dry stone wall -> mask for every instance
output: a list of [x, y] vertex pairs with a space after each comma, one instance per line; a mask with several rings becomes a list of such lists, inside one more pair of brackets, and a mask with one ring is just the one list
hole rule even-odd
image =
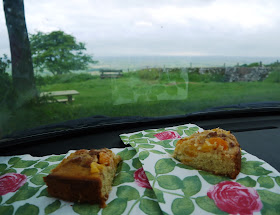
[[219, 74], [224, 75], [225, 79], [223, 80], [226, 82], [242, 82], [261, 81], [265, 79], [269, 74], [271, 70], [270, 68], [266, 67], [240, 67], [236, 66], [238, 67], [219, 67], [199, 68], [191, 68], [190, 67], [189, 72], [197, 72], [200, 74], [204, 74], [208, 73], [213, 74]]
[[238, 82], [242, 81], [244, 82], [257, 81], [261, 81], [265, 79], [268, 75], [270, 71], [270, 69], [265, 67], [229, 67], [231, 68], [226, 68], [225, 73], [225, 80], [228, 82]]

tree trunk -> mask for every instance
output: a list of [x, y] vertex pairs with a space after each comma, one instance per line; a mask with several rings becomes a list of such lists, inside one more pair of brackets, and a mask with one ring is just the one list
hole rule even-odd
[[18, 92], [21, 97], [23, 96], [27, 99], [33, 98], [36, 94], [35, 80], [31, 55], [30, 44], [29, 40], [26, 26], [24, 8], [24, 4], [23, 0], [3, 0], [4, 5], [4, 9], [7, 27], [9, 36], [12, 65], [12, 73], [13, 83], [14, 89]]

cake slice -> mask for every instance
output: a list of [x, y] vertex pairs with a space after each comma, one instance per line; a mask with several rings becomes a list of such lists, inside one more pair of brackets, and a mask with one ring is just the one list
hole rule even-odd
[[116, 172], [117, 166], [121, 159], [120, 155], [116, 155], [110, 150], [105, 148], [98, 150], [94, 149], [90, 150], [84, 150], [86, 149], [79, 150], [71, 154], [66, 158], [55, 168], [51, 172], [48, 176], [44, 177], [44, 180], [48, 186], [47, 190], [50, 195], [67, 201], [78, 202], [87, 202], [91, 204], [98, 204], [102, 208], [106, 207], [106, 201], [111, 190], [113, 180]]
[[181, 139], [177, 142], [176, 147], [174, 151], [173, 157], [178, 160], [185, 164], [193, 167], [197, 169], [207, 171], [217, 175], [227, 176], [233, 179], [239, 174], [241, 167], [241, 153], [239, 144], [235, 136], [228, 131], [221, 129], [218, 128], [210, 130], [206, 130]]

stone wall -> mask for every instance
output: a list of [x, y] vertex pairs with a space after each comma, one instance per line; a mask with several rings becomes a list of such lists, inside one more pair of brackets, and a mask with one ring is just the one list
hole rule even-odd
[[261, 81], [265, 79], [268, 75], [270, 73], [270, 69], [266, 67], [229, 67], [225, 69], [225, 81], [228, 82], [238, 82], [242, 81], [244, 82], [257, 81]]
[[200, 74], [208, 74], [206, 73], [215, 74], [219, 74], [224, 75], [225, 79], [223, 80], [226, 82], [238, 82], [242, 81], [244, 82], [257, 81], [261, 81], [265, 79], [269, 74], [271, 70], [270, 68], [266, 67], [240, 67], [236, 66], [238, 67], [219, 67], [199, 68], [189, 68], [188, 72], [197, 72]]

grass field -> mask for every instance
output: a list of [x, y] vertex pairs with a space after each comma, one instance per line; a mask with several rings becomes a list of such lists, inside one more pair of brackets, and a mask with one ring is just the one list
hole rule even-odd
[[92, 76], [88, 74], [75, 75], [71, 74], [58, 77], [48, 77], [39, 79], [37, 84], [40, 91], [77, 90], [81, 94], [76, 96], [73, 104], [45, 103], [33, 103], [14, 111], [2, 110], [2, 118], [1, 120], [2, 134], [7, 134], [17, 130], [21, 130], [47, 124], [96, 115], [117, 116], [154, 116], [181, 115], [205, 109], [211, 107], [241, 103], [246, 102], [271, 101], [280, 101], [280, 83], [272, 81], [223, 83], [221, 77], [198, 76], [176, 71], [166, 74], [159, 71], [126, 74], [122, 77], [118, 79], [101, 79], [97, 76]]

